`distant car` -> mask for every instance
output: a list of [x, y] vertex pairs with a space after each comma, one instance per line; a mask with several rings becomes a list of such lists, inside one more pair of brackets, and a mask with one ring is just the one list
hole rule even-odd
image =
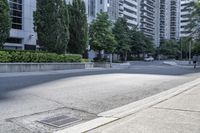
[[144, 58], [144, 61], [154, 61], [154, 59], [151, 55], [150, 57]]

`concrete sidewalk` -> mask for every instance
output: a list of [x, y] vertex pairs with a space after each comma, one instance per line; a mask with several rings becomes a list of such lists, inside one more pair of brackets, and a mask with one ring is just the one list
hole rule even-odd
[[191, 89], [183, 92], [180, 94], [170, 98], [169, 99], [152, 106], [141, 111], [133, 114], [126, 117], [110, 123], [94, 130], [87, 132], [90, 133], [200, 133], [200, 85], [197, 85]]

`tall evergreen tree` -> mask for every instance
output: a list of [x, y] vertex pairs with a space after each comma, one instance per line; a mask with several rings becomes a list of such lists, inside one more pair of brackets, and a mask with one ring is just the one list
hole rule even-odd
[[6, 0], [0, 0], [0, 47], [1, 49], [6, 40], [9, 36], [10, 27], [11, 23], [9, 12], [9, 8], [8, 1]]
[[193, 18], [195, 18], [193, 20], [195, 21], [194, 26], [194, 32], [195, 40], [196, 38], [199, 42], [200, 40], [200, 0], [198, 0], [197, 4], [196, 2], [194, 6], [195, 10], [193, 14]]
[[155, 49], [153, 45], [153, 43], [151, 39], [145, 36], [143, 32], [139, 31], [135, 30], [137, 29], [132, 28], [130, 31], [130, 37], [131, 53], [133, 54], [137, 54], [139, 57], [139, 54], [143, 54], [144, 55], [146, 53], [153, 53]]
[[162, 44], [161, 42], [160, 49], [160, 53], [164, 55], [168, 56], [168, 58], [178, 58], [180, 56], [181, 52], [179, 49], [179, 46], [176, 41], [172, 40], [165, 40], [165, 42], [164, 40]]
[[126, 62], [127, 58], [127, 54], [131, 49], [130, 44], [129, 29], [127, 21], [125, 18], [119, 18], [116, 22], [113, 29], [113, 33], [115, 36], [117, 43], [116, 53], [122, 55], [124, 61], [125, 60]]
[[89, 34], [90, 36], [90, 44], [92, 49], [97, 51], [99, 52], [98, 57], [101, 58], [101, 51], [104, 50], [109, 53], [113, 53], [116, 47], [116, 43], [117, 43], [114, 36], [112, 32], [112, 25], [107, 14], [105, 13], [100, 13], [102, 14], [97, 14], [97, 19], [92, 22], [90, 26]]
[[191, 37], [194, 39], [199, 39], [200, 41], [200, 0], [199, 0], [196, 2], [193, 1], [188, 4], [189, 5], [185, 7], [185, 10], [188, 10], [190, 14], [189, 15], [188, 14], [189, 22], [185, 29], [191, 33], [190, 36]]
[[65, 2], [65, 0], [37, 0], [37, 9], [35, 13], [34, 14], [34, 19], [35, 31], [37, 32], [38, 36], [38, 41], [40, 46], [45, 47], [43, 48], [51, 52], [61, 53], [65, 53], [66, 52], [69, 38], [69, 19], [67, 6]]
[[70, 39], [68, 48], [68, 52], [75, 54], [83, 54], [85, 51], [87, 47], [88, 39], [88, 29], [87, 18], [85, 6], [85, 2], [82, 0], [73, 0], [72, 5], [69, 5], [69, 9], [70, 23], [69, 32], [70, 30]]

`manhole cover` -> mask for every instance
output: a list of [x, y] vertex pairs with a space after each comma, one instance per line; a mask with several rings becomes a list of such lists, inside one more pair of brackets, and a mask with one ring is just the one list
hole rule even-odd
[[59, 116], [55, 116], [57, 117], [48, 118], [43, 120], [38, 121], [38, 122], [48, 125], [60, 128], [74, 123], [81, 121], [81, 119], [78, 119], [76, 118], [63, 115]]

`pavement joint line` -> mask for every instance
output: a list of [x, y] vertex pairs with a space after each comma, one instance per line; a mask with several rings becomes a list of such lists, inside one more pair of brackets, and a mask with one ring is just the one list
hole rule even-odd
[[200, 113], [200, 111], [188, 110], [181, 109], [171, 108], [157, 107], [151, 107], [155, 109], [165, 110], [169, 110], [176, 111], [187, 112], [196, 113]]
[[160, 93], [150, 97], [140, 100], [118, 108], [98, 114], [99, 118], [95, 119], [96, 120], [102, 121], [100, 120], [104, 118], [105, 119], [113, 119], [111, 120], [94, 123], [96, 122], [93, 120], [83, 123], [55, 132], [53, 133], [84, 133], [92, 130], [107, 124], [121, 119], [134, 114], [143, 110], [154, 106], [160, 103], [168, 100], [197, 86], [200, 84], [200, 78], [196, 78], [198, 79], [186, 83], [171, 89]]

